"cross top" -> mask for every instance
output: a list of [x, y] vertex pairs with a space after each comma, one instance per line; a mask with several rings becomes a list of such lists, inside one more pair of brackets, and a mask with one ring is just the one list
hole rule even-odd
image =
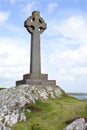
[[40, 34], [45, 30], [47, 26], [43, 19], [40, 17], [40, 12], [38, 11], [34, 11], [33, 13], [32, 11], [32, 16], [31, 16], [24, 22], [24, 26], [27, 28], [28, 32], [32, 33], [31, 34], [35, 33], [39, 33]]

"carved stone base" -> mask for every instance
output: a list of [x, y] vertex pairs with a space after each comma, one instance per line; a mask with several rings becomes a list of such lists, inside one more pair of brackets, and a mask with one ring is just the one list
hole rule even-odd
[[32, 74], [27, 74], [23, 75], [23, 80], [16, 81], [16, 86], [24, 84], [37, 85], [46, 85], [44, 86], [49, 85], [56, 86], [56, 80], [48, 80], [48, 74], [36, 74], [30, 73]]

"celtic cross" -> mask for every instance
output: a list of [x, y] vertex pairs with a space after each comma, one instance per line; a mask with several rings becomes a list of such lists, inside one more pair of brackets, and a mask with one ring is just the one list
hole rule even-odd
[[25, 26], [29, 33], [31, 33], [31, 49], [30, 64], [30, 73], [35, 73], [40, 74], [41, 72], [41, 65], [40, 50], [40, 34], [45, 30], [47, 26], [43, 19], [40, 17], [40, 12], [36, 11], [34, 11], [33, 13], [32, 11], [32, 16], [31, 16], [24, 22], [24, 26]]

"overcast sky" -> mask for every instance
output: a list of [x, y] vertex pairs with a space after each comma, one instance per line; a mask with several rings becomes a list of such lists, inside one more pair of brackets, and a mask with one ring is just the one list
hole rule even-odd
[[47, 24], [47, 28], [41, 36], [41, 53], [42, 69], [42, 73], [50, 74], [49, 75], [49, 79], [54, 79], [57, 81], [57, 85], [61, 86], [66, 92], [87, 92], [87, 0], [0, 0], [0, 87], [10, 87], [15, 86], [15, 81], [17, 80], [21, 80], [23, 75], [24, 74], [29, 73], [30, 69], [30, 42], [31, 38], [30, 35], [24, 27], [24, 21], [31, 15], [32, 11], [37, 10], [35, 11], [40, 11], [40, 14]]

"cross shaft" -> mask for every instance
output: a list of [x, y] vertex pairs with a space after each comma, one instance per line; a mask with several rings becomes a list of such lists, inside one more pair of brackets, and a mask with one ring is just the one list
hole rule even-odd
[[34, 11], [33, 13], [32, 11], [32, 16], [31, 16], [25, 21], [24, 25], [27, 29], [30, 34], [31, 32], [31, 47], [30, 62], [30, 73], [35, 73], [40, 74], [41, 72], [41, 59], [40, 55], [41, 57], [40, 50], [40, 35], [46, 28], [46, 24], [42, 18], [40, 17], [40, 13], [38, 11]]

